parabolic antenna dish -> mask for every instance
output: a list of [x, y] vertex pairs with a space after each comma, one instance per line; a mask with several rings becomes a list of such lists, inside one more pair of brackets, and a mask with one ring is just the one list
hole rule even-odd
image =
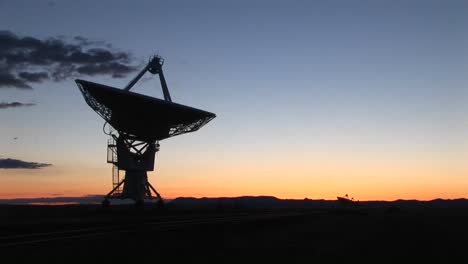
[[183, 105], [140, 94], [104, 85], [83, 80], [77, 79], [76, 82], [88, 105], [106, 121], [120, 133], [124, 133], [132, 136], [138, 140], [160, 140], [186, 133], [196, 131], [217, 116], [215, 114], [205, 111]]

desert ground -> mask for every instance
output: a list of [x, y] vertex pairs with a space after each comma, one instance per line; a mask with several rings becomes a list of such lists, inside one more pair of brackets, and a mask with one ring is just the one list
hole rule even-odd
[[468, 263], [468, 207], [466, 201], [445, 201], [419, 202], [413, 201], [362, 203], [355, 206], [342, 206], [334, 201], [262, 201], [252, 199], [217, 200], [183, 199], [169, 203], [163, 209], [151, 205], [141, 208], [125, 205], [116, 205], [106, 208], [96, 205], [74, 205], [52, 206], [26, 205], [0, 205], [0, 254], [6, 263], [24, 263], [32, 261], [42, 263], [124, 262], [143, 260], [156, 262], [181, 263], [205, 262], [220, 263], [377, 263]]

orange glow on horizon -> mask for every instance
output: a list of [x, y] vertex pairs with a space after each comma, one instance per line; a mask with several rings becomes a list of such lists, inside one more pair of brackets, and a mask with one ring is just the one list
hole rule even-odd
[[[201, 167], [194, 169], [162, 167], [159, 172], [149, 172], [149, 179], [165, 199], [173, 199], [179, 197], [227, 197], [250, 196], [273, 196], [284, 199], [320, 199], [335, 200], [337, 196], [348, 194], [358, 200], [389, 200], [406, 199], [429, 200], [439, 198], [446, 199], [467, 198], [466, 192], [468, 184], [466, 170], [461, 170], [429, 167], [401, 166], [397, 168], [382, 168], [376, 162], [364, 169], [357, 164], [341, 163], [343, 167], [335, 167], [323, 163], [319, 166], [293, 166], [290, 170], [285, 167], [280, 168], [245, 166], [238, 168], [227, 168], [223, 174], [223, 167]], [[105, 195], [111, 190], [111, 177], [109, 168], [91, 168], [72, 171], [60, 167], [27, 172], [33, 176], [41, 179], [33, 184], [28, 183], [31, 177], [27, 178], [16, 171], [2, 171], [2, 190], [0, 194], [0, 199], [51, 197], [74, 197], [92, 195]], [[453, 185], [450, 181], [440, 182], [439, 180], [445, 173], [459, 179], [459, 184]]]

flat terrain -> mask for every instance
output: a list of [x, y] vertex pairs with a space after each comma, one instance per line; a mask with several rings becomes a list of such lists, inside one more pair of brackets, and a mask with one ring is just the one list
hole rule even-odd
[[91, 205], [62, 206], [0, 206], [0, 254], [5, 263], [76, 263], [104, 261], [109, 262], [128, 262], [142, 259], [156, 263], [160, 261], [183, 263], [201, 262], [224, 263], [251, 263], [255, 262], [296, 263], [468, 263], [468, 212], [465, 208], [418, 206], [408, 209], [391, 206], [378, 208], [262, 209], [209, 209], [205, 210], [138, 208], [127, 206], [116, 206], [107, 208]]

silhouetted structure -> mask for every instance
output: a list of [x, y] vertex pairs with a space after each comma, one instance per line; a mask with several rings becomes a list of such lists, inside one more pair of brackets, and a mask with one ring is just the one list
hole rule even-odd
[[[103, 205], [109, 205], [109, 198], [129, 198], [135, 200], [137, 204], [142, 204], [145, 198], [154, 198], [154, 194], [159, 202], [163, 202], [161, 196], [147, 180], [147, 171], [154, 171], [155, 152], [159, 151], [159, 141], [174, 136], [196, 131], [215, 117], [215, 114], [176, 103], [173, 103], [162, 71], [163, 59], [158, 56], [154, 56], [143, 69], [123, 90], [83, 80], [75, 80], [88, 105], [106, 121], [105, 127], [107, 123], [113, 128], [108, 133], [111, 137], [108, 143], [108, 153], [107, 162], [113, 164], [113, 188], [106, 196]], [[159, 75], [164, 96], [164, 100], [151, 97], [129, 91], [134, 85], [147, 71]], [[125, 171], [125, 176], [121, 179], [119, 173], [120, 169]]]
[[339, 197], [338, 195], [337, 200], [341, 206], [346, 207], [353, 206], [351, 205], [356, 205], [356, 201], [355, 203], [354, 198], [349, 198], [348, 194], [344, 194], [346, 195], [343, 197]]

